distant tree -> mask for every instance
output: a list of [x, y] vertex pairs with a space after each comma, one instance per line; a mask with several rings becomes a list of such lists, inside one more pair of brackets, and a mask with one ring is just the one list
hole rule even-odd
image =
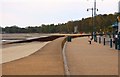
[[66, 23], [60, 23], [56, 25], [54, 24], [47, 24], [49, 25], [42, 24], [41, 26], [37, 26], [33, 27], [34, 26], [29, 26], [25, 28], [21, 28], [15, 25], [14, 26], [2, 28], [3, 32], [8, 33], [73, 33], [74, 31], [74, 27], [77, 26], [78, 26], [78, 31], [81, 32], [87, 32], [85, 33], [92, 32], [94, 29], [94, 31], [96, 30], [98, 32], [103, 31], [105, 32], [110, 31], [112, 30], [112, 26], [111, 25], [115, 22], [117, 21], [117, 16], [120, 15], [119, 13], [115, 13], [114, 15], [112, 14], [103, 14], [105, 15], [100, 14], [95, 17], [95, 22], [93, 26], [93, 24], [92, 17], [86, 18], [82, 18], [82, 20], [70, 21], [69, 21]]

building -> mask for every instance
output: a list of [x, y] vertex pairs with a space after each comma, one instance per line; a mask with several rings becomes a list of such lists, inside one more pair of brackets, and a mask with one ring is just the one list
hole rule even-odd
[[74, 29], [74, 33], [78, 33], [78, 26], [75, 26]]

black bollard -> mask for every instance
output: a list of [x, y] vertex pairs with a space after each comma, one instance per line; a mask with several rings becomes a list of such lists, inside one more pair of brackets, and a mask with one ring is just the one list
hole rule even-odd
[[103, 43], [104, 41], [104, 46], [105, 44], [105, 37]]
[[94, 42], [97, 42], [97, 36], [95, 31], [93, 35], [94, 35]]
[[120, 50], [120, 38], [118, 41], [118, 50]]
[[115, 38], [115, 49], [119, 48], [117, 46], [117, 38]]
[[101, 37], [99, 37], [99, 45], [101, 42]]
[[110, 48], [112, 48], [112, 38], [110, 38]]

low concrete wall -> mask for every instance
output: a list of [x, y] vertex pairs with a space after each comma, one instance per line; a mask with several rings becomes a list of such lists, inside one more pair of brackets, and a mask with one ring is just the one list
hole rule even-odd
[[[4, 43], [2, 45], [8, 44], [19, 43], [30, 42], [37, 41], [44, 42], [48, 41], [52, 41], [58, 38], [63, 37], [71, 36], [73, 38], [79, 37], [83, 37], [92, 36], [90, 34], [86, 35], [79, 35], [71, 34], [67, 35], [63, 34], [65, 35], [52, 35], [47, 37], [43, 37], [30, 39], [17, 41], [14, 42]], [[65, 41], [65, 40], [64, 39], [64, 41]]]
[[43, 37], [31, 39], [23, 40], [12, 42], [7, 43], [3, 43], [3, 45], [7, 44], [20, 43], [29, 42], [38, 41], [43, 42], [52, 41], [58, 38], [63, 37], [65, 36], [49, 36], [47, 37]]

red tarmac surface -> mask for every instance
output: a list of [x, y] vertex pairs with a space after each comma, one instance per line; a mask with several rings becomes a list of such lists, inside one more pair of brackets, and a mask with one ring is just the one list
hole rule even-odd
[[88, 38], [84, 38], [84, 37], [82, 38], [76, 38], [72, 40], [72, 42], [67, 43], [66, 53], [68, 62], [68, 65], [70, 72], [71, 75], [118, 75], [118, 51], [110, 48], [109, 46], [104, 46], [101, 44], [100, 44], [93, 42], [92, 42], [91, 46], [88, 42]]

